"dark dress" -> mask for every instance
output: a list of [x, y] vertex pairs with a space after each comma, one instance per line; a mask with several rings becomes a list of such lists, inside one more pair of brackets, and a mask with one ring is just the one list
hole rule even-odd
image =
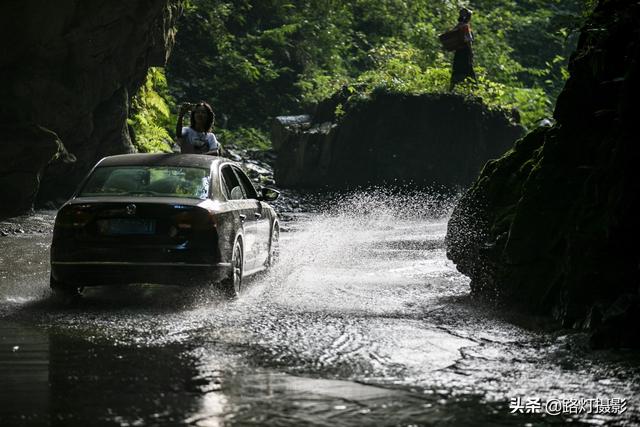
[[[450, 90], [457, 84], [464, 81], [466, 78], [477, 79], [473, 67], [473, 51], [470, 41], [465, 47], [456, 50], [454, 54]], [[460, 27], [460, 31], [470, 33], [470, 29], [467, 23]], [[473, 36], [469, 36], [470, 40]]]

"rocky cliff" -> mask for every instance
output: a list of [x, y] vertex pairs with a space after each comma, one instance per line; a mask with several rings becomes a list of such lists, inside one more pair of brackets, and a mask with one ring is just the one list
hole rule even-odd
[[0, 142], [0, 196], [4, 202], [0, 206], [0, 215], [11, 215], [28, 210], [37, 198], [44, 201], [68, 196], [80, 179], [95, 162], [104, 155], [130, 152], [132, 147], [126, 122], [129, 99], [143, 81], [149, 66], [164, 65], [174, 39], [174, 23], [181, 11], [182, 0], [139, 0], [112, 2], [69, 0], [50, 2], [25, 0], [4, 2], [0, 6], [0, 34], [3, 46], [0, 58], [0, 127], [2, 131]]
[[521, 140], [501, 159], [489, 163], [456, 208], [450, 221], [447, 236], [448, 254], [462, 272], [470, 277], [472, 292], [536, 312], [552, 315], [566, 326], [591, 329], [593, 346], [640, 346], [639, 286], [640, 282], [640, 179], [638, 169], [640, 161], [635, 103], [640, 92], [640, 3], [620, 0], [601, 0], [588, 24], [583, 28], [578, 47], [570, 62], [570, 77], [557, 103], [555, 113], [557, 124], [551, 128], [534, 131]]
[[345, 187], [370, 184], [395, 183], [435, 184], [448, 186], [469, 185], [487, 160], [501, 156], [523, 133], [522, 127], [513, 123], [504, 112], [490, 110], [478, 100], [469, 100], [457, 95], [445, 94], [412, 95], [375, 92], [370, 99], [350, 105], [342, 116], [336, 118], [335, 111], [340, 102], [341, 94], [319, 106], [314, 115], [277, 118], [272, 131], [272, 141], [278, 156], [274, 177], [279, 185], [289, 187]]

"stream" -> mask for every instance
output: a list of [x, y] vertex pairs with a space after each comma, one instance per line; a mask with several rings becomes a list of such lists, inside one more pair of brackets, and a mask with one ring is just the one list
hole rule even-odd
[[[348, 195], [320, 211], [283, 214], [280, 261], [270, 272], [248, 279], [240, 298], [227, 302], [212, 288], [143, 285], [87, 288], [79, 305], [69, 305], [53, 297], [48, 289], [50, 232], [55, 212], [43, 210], [28, 219], [41, 225], [36, 232], [12, 233], [0, 238], [0, 426], [27, 425], [77, 426], [96, 425], [132, 426], [155, 425], [221, 426], [225, 425], [316, 426], [387, 425], [417, 426], [538, 425], [633, 425], [640, 423], [640, 357], [631, 351], [590, 351], [586, 334], [560, 329], [552, 322], [476, 301], [469, 296], [469, 282], [446, 257], [444, 238], [451, 205], [424, 195], [392, 195], [373, 192]], [[550, 403], [566, 402], [566, 409], [554, 411]]]

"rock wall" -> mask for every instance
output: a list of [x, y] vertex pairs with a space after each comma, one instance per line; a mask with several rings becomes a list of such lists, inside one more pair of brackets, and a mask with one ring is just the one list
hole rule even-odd
[[453, 186], [470, 184], [488, 159], [495, 158], [504, 153], [523, 132], [522, 127], [511, 122], [504, 112], [491, 111], [478, 100], [467, 100], [457, 95], [443, 94], [409, 95], [375, 92], [370, 100], [351, 105], [343, 116], [336, 120], [335, 109], [340, 97], [321, 105], [312, 116], [278, 117], [272, 129], [272, 141], [278, 156], [275, 171], [277, 185], [288, 187], [343, 187], [387, 183], [408, 183]]
[[578, 47], [570, 62], [570, 77], [557, 103], [555, 113], [557, 124], [551, 128], [534, 131], [521, 140], [502, 158], [487, 165], [475, 183], [458, 204], [449, 223], [447, 238], [448, 254], [460, 271], [469, 276], [473, 293], [535, 312], [552, 315], [566, 326], [591, 329], [593, 346], [640, 346], [639, 286], [640, 282], [640, 180], [638, 169], [640, 161], [635, 103], [640, 92], [640, 39], [639, 35], [640, 3], [620, 0], [602, 0], [582, 32]]
[[47, 2], [32, 0], [3, 2], [0, 6], [0, 35], [3, 46], [0, 61], [0, 129], [12, 129], [0, 136], [0, 196], [4, 202], [0, 206], [0, 216], [14, 215], [29, 209], [37, 198], [41, 201], [66, 198], [91, 166], [104, 155], [133, 151], [126, 122], [129, 98], [141, 85], [149, 66], [164, 65], [174, 40], [175, 22], [181, 12], [182, 0], [133, 0], [129, 1], [65, 0]]

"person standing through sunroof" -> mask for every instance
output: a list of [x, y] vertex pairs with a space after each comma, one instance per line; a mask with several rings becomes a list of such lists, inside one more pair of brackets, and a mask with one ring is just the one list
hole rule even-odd
[[[189, 153], [215, 155], [220, 155], [221, 147], [212, 131], [215, 116], [210, 105], [203, 100], [195, 104], [187, 103], [182, 104], [179, 111], [176, 127], [176, 134], [178, 143], [182, 153]], [[190, 111], [190, 123], [188, 127], [183, 127], [183, 117], [187, 111]]]

